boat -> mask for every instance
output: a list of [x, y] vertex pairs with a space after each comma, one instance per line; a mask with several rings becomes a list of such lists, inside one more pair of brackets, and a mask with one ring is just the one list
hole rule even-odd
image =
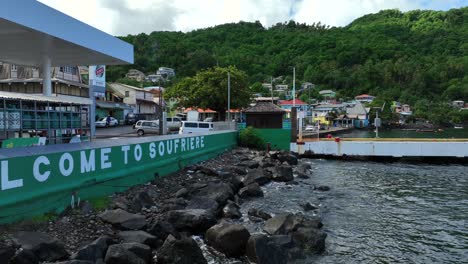
[[461, 125], [456, 125], [455, 124], [454, 129], [462, 129], [465, 128]]

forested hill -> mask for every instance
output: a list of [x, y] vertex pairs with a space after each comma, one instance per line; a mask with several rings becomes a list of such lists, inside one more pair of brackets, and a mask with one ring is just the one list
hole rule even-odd
[[[280, 23], [268, 28], [263, 27], [259, 22], [253, 23], [242, 22], [193, 31], [188, 33], [176, 32], [154, 32], [150, 34], [129, 35], [121, 38], [135, 46], [135, 65], [109, 67], [108, 78], [112, 80], [123, 77], [129, 68], [135, 68], [147, 73], [155, 72], [159, 66], [173, 67], [178, 77], [192, 76], [201, 69], [217, 65], [222, 66], [234, 65], [248, 74], [250, 83], [263, 82], [270, 79], [270, 76], [292, 76], [292, 66], [296, 66], [297, 81], [311, 82], [322, 88], [337, 90], [341, 96], [350, 97], [363, 93], [369, 93], [390, 100], [396, 99], [412, 104], [419, 102], [461, 99], [468, 101], [468, 7], [446, 11], [412, 11], [404, 13], [397, 10], [387, 10], [359, 18], [347, 26], [342, 28], [328, 27], [320, 24], [308, 25], [292, 22]], [[290, 77], [285, 80], [291, 81]]]

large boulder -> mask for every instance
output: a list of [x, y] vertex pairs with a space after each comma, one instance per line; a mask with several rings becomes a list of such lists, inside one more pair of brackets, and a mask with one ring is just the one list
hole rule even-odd
[[313, 218], [307, 218], [301, 215], [296, 215], [289, 213], [282, 213], [284, 214], [279, 214], [270, 219], [265, 223], [264, 230], [267, 233], [271, 235], [286, 235], [291, 233], [296, 230], [300, 227], [321, 228], [322, 224], [321, 220], [317, 217]]
[[243, 198], [256, 197], [263, 197], [263, 192], [258, 183], [254, 183], [247, 185], [247, 186], [240, 189], [239, 192], [239, 197]]
[[243, 255], [245, 252], [246, 245], [250, 235], [249, 231], [242, 225], [234, 224], [221, 223], [214, 226], [209, 229], [206, 234], [207, 243], [228, 257], [237, 257]]
[[177, 239], [170, 235], [167, 238], [160, 250], [158, 251], [157, 260], [157, 264], [206, 264], [207, 262], [203, 255], [202, 251], [194, 240], [188, 237], [185, 237], [181, 239]]
[[179, 231], [187, 231], [196, 234], [200, 234], [202, 233], [212, 226], [216, 224], [216, 218], [214, 214], [210, 210], [198, 209], [185, 209], [183, 210], [176, 210], [167, 212], [166, 217], [167, 222], [171, 224]]
[[151, 254], [151, 250], [149, 246], [135, 243], [128, 243], [126, 244], [119, 244], [111, 245], [108, 249], [105, 258], [105, 262], [109, 264], [146, 264], [150, 262]]
[[211, 176], [217, 176], [219, 175], [217, 171], [212, 168], [211, 168], [207, 166], [202, 165], [198, 165], [196, 169], [204, 174]]
[[248, 215], [251, 216], [258, 218], [259, 218], [266, 221], [267, 220], [271, 218], [272, 218], [272, 216], [264, 211], [259, 209], [254, 208], [250, 208], [248, 211]]
[[172, 235], [175, 237], [179, 237], [179, 235], [173, 225], [165, 221], [158, 219], [153, 219], [148, 226], [147, 231], [158, 239], [158, 243], [157, 247], [159, 247], [163, 244], [166, 239], [168, 235]]
[[116, 227], [128, 230], [140, 230], [146, 225], [145, 218], [143, 215], [129, 213], [121, 209], [117, 209], [115, 210], [107, 210], [100, 214], [99, 213], [99, 217], [105, 222], [110, 223]]
[[109, 245], [114, 244], [114, 242], [110, 237], [106, 236], [102, 236], [97, 239], [91, 243], [81, 248], [75, 253], [70, 257], [70, 259], [77, 260], [82, 260], [95, 262], [99, 259], [104, 259], [105, 255], [106, 252], [109, 246]]
[[253, 234], [249, 239], [247, 243], [246, 252], [248, 259], [252, 262], [259, 264], [284, 264], [288, 263], [288, 255], [286, 251], [276, 244], [270, 238], [263, 234]]
[[259, 185], [263, 185], [268, 183], [271, 181], [270, 179], [265, 173], [262, 169], [256, 169], [248, 172], [246, 176], [244, 177], [243, 182], [244, 186], [246, 186], [253, 183], [258, 183]]
[[130, 208], [134, 211], [132, 212], [137, 212], [141, 211], [142, 208], [149, 208], [154, 205], [154, 202], [148, 193], [144, 191], [140, 191], [133, 197]]
[[327, 234], [317, 228], [311, 227], [300, 227], [292, 233], [292, 237], [295, 243], [301, 246], [302, 248], [316, 252], [322, 252], [325, 247], [325, 242]]
[[258, 161], [252, 160], [245, 160], [247, 161], [242, 161], [242, 162], [238, 164], [238, 166], [245, 167], [250, 168], [248, 169], [253, 169], [258, 168], [260, 164], [259, 163]]
[[158, 239], [154, 236], [144, 231], [122, 231], [118, 233], [118, 236], [123, 242], [128, 243], [132, 243], [132, 242], [141, 244], [145, 244], [153, 248], [157, 248], [158, 246]]
[[10, 259], [14, 256], [16, 251], [14, 247], [10, 245], [6, 245], [6, 244], [0, 242], [0, 263], [9, 263]]
[[10, 261], [11, 262], [0, 262], [0, 263], [19, 264], [37, 264], [39, 263], [39, 259], [38, 258], [34, 253], [32, 250], [19, 249]]
[[297, 157], [289, 152], [282, 152], [276, 156], [280, 162], [286, 162], [290, 165], [296, 165], [298, 164], [298, 160]]
[[228, 199], [232, 199], [234, 195], [233, 189], [232, 189], [231, 185], [230, 185], [226, 183], [215, 183], [211, 182], [206, 186], [197, 190], [192, 196], [206, 197], [210, 198], [214, 200], [219, 204], [222, 205], [220, 206], [225, 205]]
[[288, 165], [279, 165], [281, 166], [277, 166], [274, 168], [275, 169], [269, 168], [272, 173], [272, 179], [273, 181], [282, 182], [288, 182], [293, 180], [294, 179], [292, 167]]
[[186, 205], [185, 209], [200, 209], [209, 210], [216, 214], [218, 212], [219, 208], [220, 207], [218, 202], [217, 202], [213, 199], [209, 197], [199, 196], [194, 196], [196, 197], [192, 197], [187, 203], [187, 207]]
[[236, 219], [242, 217], [242, 213], [240, 211], [240, 206], [233, 202], [228, 202], [228, 203], [223, 209], [223, 217], [226, 218]]
[[22, 232], [15, 233], [12, 237], [14, 243], [25, 250], [30, 250], [42, 261], [55, 261], [62, 260], [66, 259], [69, 255], [65, 248], [64, 244], [52, 237], [44, 233], [36, 232]]

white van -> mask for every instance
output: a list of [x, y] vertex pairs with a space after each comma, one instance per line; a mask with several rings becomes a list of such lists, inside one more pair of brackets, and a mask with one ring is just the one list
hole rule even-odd
[[179, 130], [179, 134], [183, 134], [200, 133], [211, 131], [213, 131], [213, 123], [211, 122], [191, 121], [182, 121], [182, 125], [181, 125]]

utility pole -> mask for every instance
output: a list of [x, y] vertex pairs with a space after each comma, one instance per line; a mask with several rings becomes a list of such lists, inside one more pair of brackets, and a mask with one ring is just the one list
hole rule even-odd
[[295, 98], [295, 67], [293, 67], [293, 107], [296, 107]]
[[271, 102], [274, 103], [273, 96], [273, 78], [271, 75], [271, 90], [270, 88], [271, 92]]
[[230, 108], [230, 72], [228, 72], [228, 117], [227, 121], [231, 122], [229, 121], [231, 121]]

